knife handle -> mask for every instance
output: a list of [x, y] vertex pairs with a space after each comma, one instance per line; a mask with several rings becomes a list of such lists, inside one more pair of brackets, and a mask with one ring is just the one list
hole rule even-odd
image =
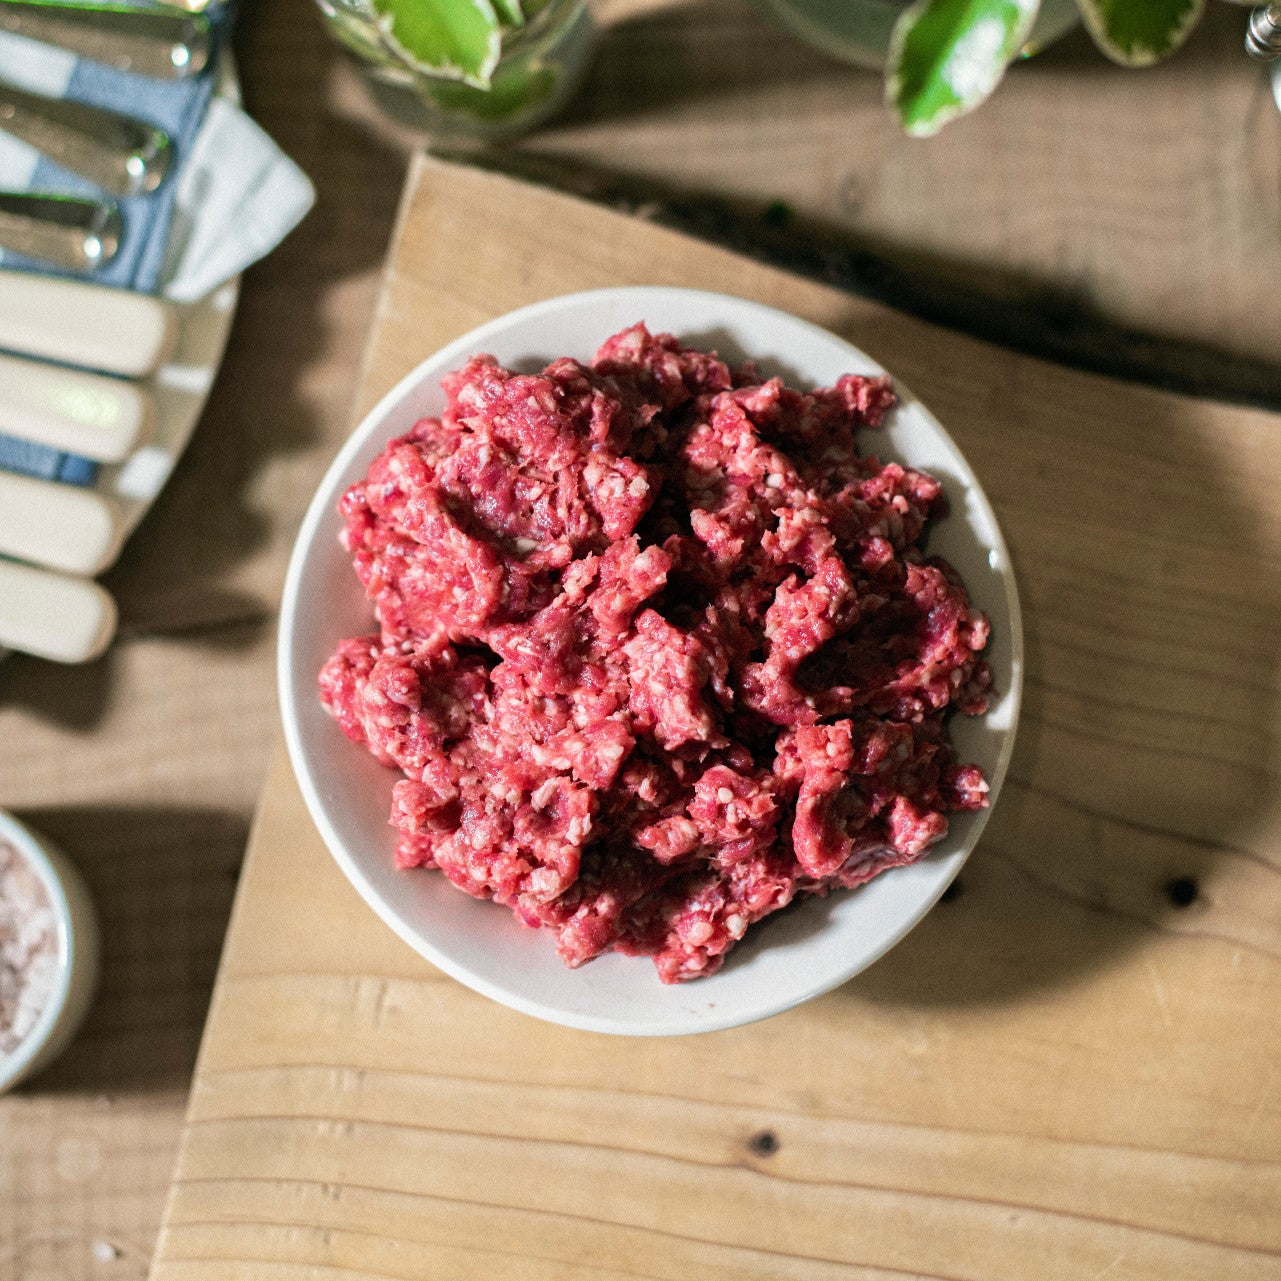
[[59, 47], [76, 55], [144, 76], [174, 80], [196, 75], [207, 65], [211, 50], [210, 24], [207, 16], [169, 5], [133, 5], [110, 3], [64, 3], [59, 0], [0, 0], [0, 29]]
[[14, 271], [0, 271], [0, 349], [111, 373], [137, 377], [152, 373], [171, 354], [177, 338], [178, 318], [175, 309], [155, 297], [92, 284]]
[[69, 573], [91, 576], [106, 568], [115, 557], [122, 542], [124, 531], [120, 513], [109, 501], [95, 491], [10, 473], [0, 473], [0, 554]]
[[125, 380], [0, 354], [0, 434], [16, 437], [97, 462], [121, 462], [136, 446], [152, 422], [151, 396], [140, 386]]
[[0, 559], [0, 646], [62, 663], [83, 663], [98, 657], [110, 643], [116, 630], [117, 610], [114, 600], [98, 583]]

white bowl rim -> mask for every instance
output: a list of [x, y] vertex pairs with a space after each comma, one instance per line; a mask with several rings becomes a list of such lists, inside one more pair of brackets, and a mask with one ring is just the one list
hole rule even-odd
[[10, 1055], [0, 1059], [0, 1092], [19, 1081], [48, 1042], [68, 1001], [71, 989], [77, 941], [71, 908], [60, 872], [51, 860], [44, 840], [9, 812], [0, 810], [0, 841], [11, 845], [28, 863], [40, 880], [48, 896], [56, 922], [57, 938], [57, 971], [53, 988], [39, 1017], [27, 1035]]
[[750, 311], [762, 319], [784, 320], [849, 349], [852, 357], [892, 375], [900, 405], [914, 404], [922, 410], [941, 439], [964, 462], [964, 455], [943, 425], [897, 376], [842, 336], [777, 307], [723, 292], [679, 287], [637, 285], [608, 287], [552, 296], [496, 316], [426, 356], [379, 400], [350, 434], [319, 483], [299, 529], [286, 574], [280, 608], [277, 659], [278, 693], [287, 752], [310, 816], [336, 863], [367, 905], [408, 946], [451, 977], [496, 1002], [536, 1018], [585, 1031], [637, 1037], [683, 1035], [726, 1030], [783, 1013], [841, 986], [880, 958], [915, 928], [934, 906], [971, 855], [988, 822], [1010, 765], [1020, 716], [1024, 670], [1024, 645], [1021, 610], [1012, 563], [1000, 524], [978, 479], [967, 493], [991, 525], [995, 535], [990, 549], [1001, 557], [1003, 585], [1010, 614], [1013, 681], [1006, 694], [1011, 719], [989, 778], [989, 806], [969, 816], [973, 821], [964, 849], [953, 854], [954, 866], [872, 953], [847, 971], [826, 972], [812, 989], [763, 1003], [749, 1015], [703, 1016], [695, 1026], [672, 1019], [622, 1023], [606, 1015], [588, 1015], [548, 1006], [478, 974], [414, 929], [374, 888], [334, 828], [312, 773], [294, 705], [294, 648], [304, 565], [321, 523], [330, 516], [337, 482], [398, 402], [420, 384], [427, 366], [459, 367], [468, 357], [485, 350], [489, 337], [516, 323], [534, 321], [560, 309], [633, 296], [640, 307], [646, 298], [681, 296]]

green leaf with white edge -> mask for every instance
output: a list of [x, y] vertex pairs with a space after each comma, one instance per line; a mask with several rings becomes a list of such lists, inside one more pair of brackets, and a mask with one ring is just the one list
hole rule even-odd
[[388, 44], [427, 74], [461, 81], [482, 89], [487, 88], [501, 51], [500, 21], [491, 0], [374, 0], [379, 25]]
[[521, 0], [491, 0], [500, 20], [504, 25], [512, 27], [519, 27], [524, 25], [526, 18], [522, 6]]
[[509, 124], [520, 117], [533, 112], [554, 94], [560, 82], [560, 72], [554, 65], [518, 64], [514, 66], [502, 66], [494, 73], [491, 90], [483, 93], [457, 83], [437, 82], [431, 86], [430, 95], [436, 104], [450, 111], [469, 115], [484, 124], [498, 126]]
[[981, 104], [991, 93], [1027, 38], [1036, 17], [1039, 0], [917, 0], [897, 19], [889, 52], [886, 93], [909, 135], [932, 136], [949, 121]]
[[1149, 66], [1172, 54], [1187, 38], [1203, 13], [1205, 0], [1077, 0], [1085, 23], [1097, 46], [1112, 60], [1127, 66]]

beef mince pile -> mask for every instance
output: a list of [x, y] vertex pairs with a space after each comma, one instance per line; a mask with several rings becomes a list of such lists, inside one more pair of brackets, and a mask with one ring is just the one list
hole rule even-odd
[[539, 375], [517, 375], [480, 356], [443, 381], [449, 408], [391, 443], [341, 502], [345, 544], [374, 607], [380, 632], [343, 642], [321, 672], [322, 699], [348, 736], [405, 776], [395, 784], [392, 817], [403, 868], [435, 867], [467, 893], [506, 904], [522, 922], [554, 931], [561, 956], [574, 967], [608, 950], [652, 956], [664, 982], [712, 974], [751, 924], [803, 894], [859, 885], [889, 866], [915, 861], [947, 830], [947, 813], [984, 807], [988, 788], [979, 767], [956, 763], [943, 718], [950, 709], [976, 715], [987, 708], [992, 678], [981, 652], [989, 631], [951, 566], [918, 550], [927, 522], [944, 508], [940, 485], [928, 475], [856, 452], [855, 430], [878, 425], [895, 400], [888, 379], [846, 375], [833, 387], [805, 395], [637, 325], [607, 340], [590, 366], [561, 358]]

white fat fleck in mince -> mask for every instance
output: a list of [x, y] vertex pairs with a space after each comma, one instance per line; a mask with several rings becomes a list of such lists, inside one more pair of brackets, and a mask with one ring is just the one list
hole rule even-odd
[[556, 793], [560, 779], [553, 777], [542, 783], [531, 795], [531, 805], [537, 810], [542, 810], [548, 805]]

